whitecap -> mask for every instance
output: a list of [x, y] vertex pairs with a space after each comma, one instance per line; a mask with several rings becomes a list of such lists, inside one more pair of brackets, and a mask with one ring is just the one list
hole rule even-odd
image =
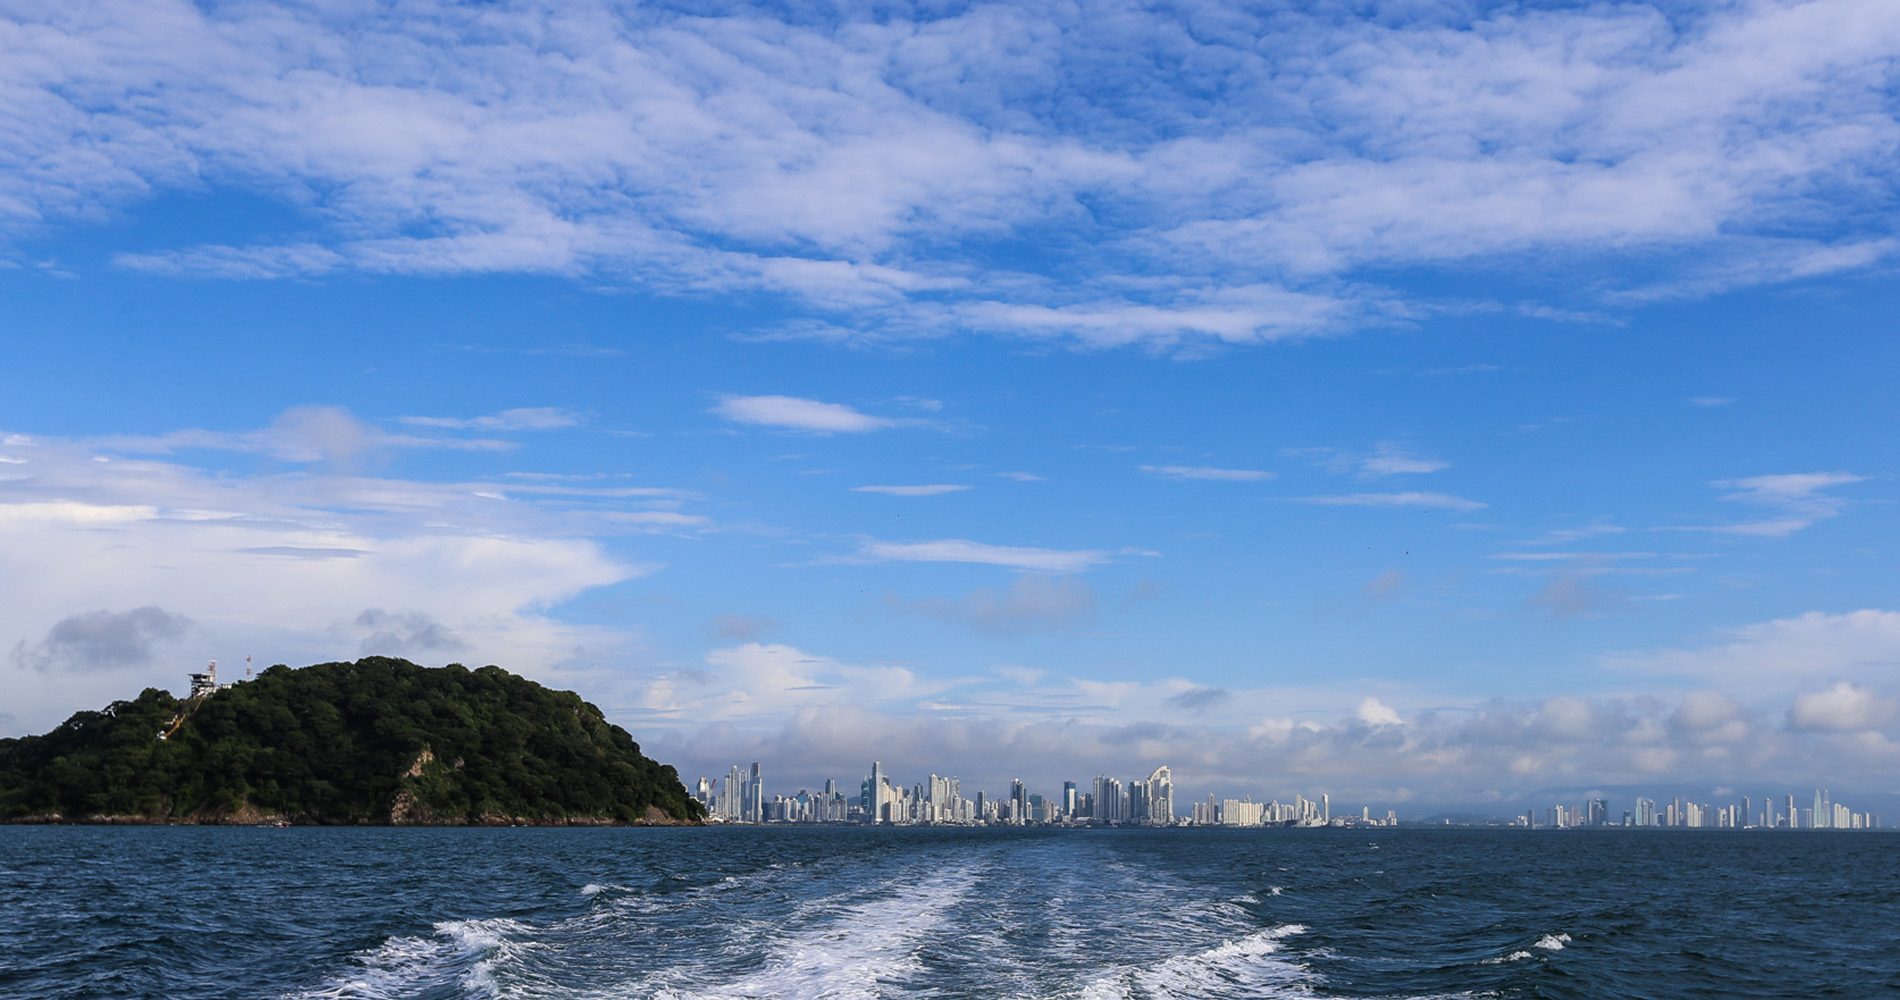
[[1556, 935], [1547, 934], [1541, 937], [1534, 943], [1533, 947], [1554, 951], [1563, 950], [1566, 944], [1572, 941], [1571, 936], [1566, 933], [1561, 933]]
[[1532, 954], [1528, 951], [1520, 950], [1505, 955], [1484, 960], [1481, 964], [1501, 964], [1531, 958]]

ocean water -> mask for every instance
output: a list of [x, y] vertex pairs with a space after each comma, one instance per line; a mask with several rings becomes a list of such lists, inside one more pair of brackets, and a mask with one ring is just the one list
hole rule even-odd
[[1262, 830], [1081, 831], [809, 828], [615, 829], [0, 828], [0, 998], [612, 998], [1169, 998], [1428, 997], [1725, 998], [1900, 997], [1900, 834], [1712, 831]]

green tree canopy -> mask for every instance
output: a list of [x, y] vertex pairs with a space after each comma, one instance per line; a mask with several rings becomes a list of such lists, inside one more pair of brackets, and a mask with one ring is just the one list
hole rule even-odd
[[[630, 735], [573, 692], [553, 690], [493, 666], [427, 668], [401, 659], [371, 657], [294, 669], [275, 665], [253, 679], [188, 703], [154, 687], [100, 711], [81, 711], [47, 734], [0, 741], [0, 819], [43, 817], [79, 821], [101, 817], [163, 821], [244, 821], [274, 817], [318, 823], [692, 822], [704, 812], [687, 794], [674, 768], [646, 758]], [[183, 712], [184, 721], [168, 739], [159, 739]]]

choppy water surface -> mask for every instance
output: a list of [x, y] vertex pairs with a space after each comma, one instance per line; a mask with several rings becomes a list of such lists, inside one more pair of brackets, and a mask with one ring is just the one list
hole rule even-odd
[[1610, 998], [1900, 996], [1900, 835], [1832, 833], [1399, 831], [1060, 831], [816, 829], [584, 830], [45, 828], [0, 828], [0, 996], [12, 998], [851, 998], [896, 997], [994, 998], [1565, 997]]

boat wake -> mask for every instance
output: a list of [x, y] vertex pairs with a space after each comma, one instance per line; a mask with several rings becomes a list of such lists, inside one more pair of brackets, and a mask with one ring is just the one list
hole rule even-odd
[[1323, 980], [1290, 950], [1305, 928], [1294, 924], [1262, 925], [1258, 897], [1211, 893], [1204, 887], [1176, 884], [1134, 861], [1066, 846], [1046, 853], [977, 848], [868, 863], [824, 875], [767, 866], [675, 890], [594, 881], [574, 891], [571, 913], [544, 921], [504, 918], [440, 922], [424, 934], [395, 936], [353, 957], [344, 969], [289, 1000], [553, 1000], [873, 1000], [902, 997], [1008, 997], [1023, 1000], [1235, 1000], [1313, 996]]

